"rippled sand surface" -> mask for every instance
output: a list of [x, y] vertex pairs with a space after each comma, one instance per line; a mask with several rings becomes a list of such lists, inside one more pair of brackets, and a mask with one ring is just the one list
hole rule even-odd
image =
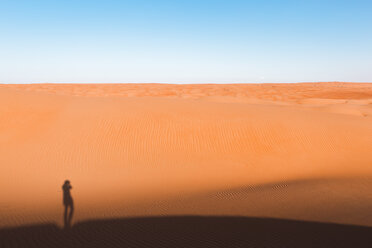
[[73, 187], [72, 192], [76, 208], [74, 221], [103, 218], [169, 215], [197, 215], [266, 217], [372, 226], [372, 84], [342, 83], [308, 83], [300, 84], [175, 85], [157, 84], [60, 84], [0, 85], [0, 226], [16, 226], [35, 223], [61, 223], [63, 207], [61, 187], [65, 179], [69, 179]]

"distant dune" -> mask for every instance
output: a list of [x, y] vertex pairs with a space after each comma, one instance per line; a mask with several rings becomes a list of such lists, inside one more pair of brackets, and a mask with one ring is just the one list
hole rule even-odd
[[92, 219], [168, 215], [200, 215], [262, 217], [372, 226], [372, 83], [305, 83], [295, 84], [170, 85], [166, 84], [54, 84], [0, 85], [0, 223], [2, 227], [41, 223], [62, 223], [62, 196], [61, 187], [65, 179], [69, 179], [73, 187], [72, 192], [76, 208], [74, 222]]

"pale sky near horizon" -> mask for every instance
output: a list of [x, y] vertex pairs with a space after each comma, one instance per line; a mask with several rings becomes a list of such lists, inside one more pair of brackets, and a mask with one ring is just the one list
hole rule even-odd
[[339, 81], [360, 82], [372, 82], [372, 1], [362, 0], [245, 0], [190, 0], [186, 1], [154, 0], [101, 0], [66, 0], [62, 1], [50, 0], [0, 0], [0, 83], [197, 83], [261, 83]]

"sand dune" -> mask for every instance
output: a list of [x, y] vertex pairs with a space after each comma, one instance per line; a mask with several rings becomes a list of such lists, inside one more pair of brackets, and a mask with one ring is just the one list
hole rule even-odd
[[61, 185], [66, 178], [71, 180], [76, 208], [75, 221], [98, 218], [168, 215], [232, 215], [269, 217], [372, 226], [372, 84], [336, 83], [310, 83], [304, 84], [220, 85], [182, 85], [148, 84], [88, 85], [62, 84], [0, 85], [0, 226], [15, 226], [34, 223], [62, 223], [62, 198]]

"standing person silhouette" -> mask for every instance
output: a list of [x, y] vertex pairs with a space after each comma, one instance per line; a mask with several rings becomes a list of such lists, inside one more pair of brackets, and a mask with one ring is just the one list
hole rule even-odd
[[[63, 191], [63, 204], [65, 208], [64, 213], [64, 226], [65, 228], [69, 228], [71, 226], [72, 216], [73, 218], [74, 207], [73, 200], [71, 196], [70, 189], [71, 191], [72, 187], [69, 180], [66, 180], [63, 185], [62, 187]], [[68, 214], [68, 209], [70, 210]]]

